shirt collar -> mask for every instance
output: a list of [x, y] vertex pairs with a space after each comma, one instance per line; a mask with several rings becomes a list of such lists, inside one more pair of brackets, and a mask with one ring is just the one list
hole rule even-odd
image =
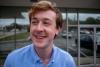
[[57, 56], [57, 53], [56, 46], [53, 45], [53, 49], [51, 58], [50, 62], [52, 62], [52, 64], [55, 60]]
[[31, 44], [31, 52], [32, 58], [34, 63], [39, 62], [40, 62], [40, 59], [37, 54], [34, 48], [33, 44]]
[[[34, 48], [34, 44], [31, 44], [31, 54], [34, 61], [33, 60], [34, 63], [41, 62], [42, 62], [38, 55], [37, 54]], [[55, 61], [57, 54], [56, 56], [57, 51], [55, 46], [53, 46], [52, 56], [51, 57], [50, 62], [54, 63], [53, 62]]]

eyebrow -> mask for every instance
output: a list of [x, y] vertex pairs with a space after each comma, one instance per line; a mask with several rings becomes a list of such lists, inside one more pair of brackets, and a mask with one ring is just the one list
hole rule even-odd
[[31, 19], [38, 19], [36, 17], [32, 17]]
[[[51, 21], [51, 19], [45, 18], [42, 19], [45, 20]], [[33, 17], [30, 19], [36, 19], [37, 20], [39, 18]]]

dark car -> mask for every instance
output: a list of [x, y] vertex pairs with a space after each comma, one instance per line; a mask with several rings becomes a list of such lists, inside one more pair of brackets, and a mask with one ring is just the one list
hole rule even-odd
[[99, 52], [100, 54], [100, 31], [96, 33], [96, 38], [97, 48], [97, 52]]
[[[93, 46], [94, 42], [92, 37], [90, 35], [86, 34], [80, 34], [80, 47], [88, 49], [93, 50]], [[76, 38], [75, 41], [76, 45], [78, 45], [78, 38]]]

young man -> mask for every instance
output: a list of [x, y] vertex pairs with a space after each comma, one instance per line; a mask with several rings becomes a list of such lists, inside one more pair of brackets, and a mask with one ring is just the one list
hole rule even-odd
[[29, 13], [30, 27], [30, 35], [32, 42], [32, 44], [27, 46], [14, 51], [8, 55], [8, 56], [5, 62], [4, 67], [76, 67], [76, 66], [72, 57], [70, 54], [64, 51], [59, 48], [58, 48], [55, 46], [54, 46], [53, 42], [55, 38], [58, 34], [60, 30], [62, 27], [62, 22], [63, 22], [61, 14], [57, 8], [56, 5], [51, 3], [52, 2], [46, 1], [41, 1], [39, 2], [32, 6], [32, 7]]

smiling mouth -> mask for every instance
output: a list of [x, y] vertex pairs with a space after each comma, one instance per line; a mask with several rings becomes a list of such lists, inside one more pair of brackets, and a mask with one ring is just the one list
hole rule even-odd
[[46, 36], [34, 35], [36, 39], [43, 39], [47, 37], [48, 36]]

